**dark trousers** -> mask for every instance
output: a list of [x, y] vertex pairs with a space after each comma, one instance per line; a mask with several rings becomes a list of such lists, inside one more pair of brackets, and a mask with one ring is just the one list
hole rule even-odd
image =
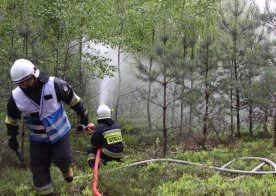
[[71, 152], [70, 145], [69, 134], [68, 134], [54, 144], [42, 142], [30, 141], [30, 163], [31, 169], [33, 176], [33, 182], [35, 187], [42, 187], [51, 183], [50, 168], [51, 162], [55, 164], [60, 170], [65, 171], [68, 169], [73, 161], [73, 157]]

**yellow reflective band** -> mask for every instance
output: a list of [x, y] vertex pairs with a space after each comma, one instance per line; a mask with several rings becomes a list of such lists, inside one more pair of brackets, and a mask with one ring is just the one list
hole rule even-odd
[[88, 155], [88, 159], [95, 159], [96, 155], [93, 153], [89, 153]]
[[112, 118], [109, 116], [100, 116], [99, 115], [98, 120]]
[[74, 92], [74, 95], [72, 99], [70, 104], [69, 105], [70, 107], [74, 106], [80, 101], [80, 97], [78, 97]]
[[13, 119], [7, 116], [6, 115], [5, 122], [7, 124], [9, 124], [13, 126], [19, 126], [20, 119]]
[[120, 142], [122, 142], [122, 137], [121, 132], [115, 132], [113, 133], [112, 133], [104, 135], [104, 137], [107, 141], [108, 144], [112, 144]]
[[103, 134], [104, 138], [108, 137], [108, 135], [110, 135], [114, 133], [117, 134], [115, 133], [121, 132], [121, 129], [113, 129], [103, 132]]
[[86, 161], [95, 160], [95, 156], [94, 158], [90, 157], [86, 159], [88, 160]]

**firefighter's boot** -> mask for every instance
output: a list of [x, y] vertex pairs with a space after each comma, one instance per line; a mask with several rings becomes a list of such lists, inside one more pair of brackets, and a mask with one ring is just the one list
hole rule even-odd
[[69, 183], [73, 181], [73, 170], [70, 166], [69, 169], [65, 171], [62, 171], [62, 174], [65, 181]]

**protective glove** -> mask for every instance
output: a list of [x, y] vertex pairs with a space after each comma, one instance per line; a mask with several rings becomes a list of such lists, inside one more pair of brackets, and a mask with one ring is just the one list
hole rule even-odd
[[89, 125], [88, 124], [88, 114], [86, 110], [81, 116], [80, 114], [80, 124], [84, 125], [85, 126]]
[[17, 151], [19, 147], [19, 146], [16, 136], [13, 136], [9, 139], [8, 144], [9, 148], [15, 151]]

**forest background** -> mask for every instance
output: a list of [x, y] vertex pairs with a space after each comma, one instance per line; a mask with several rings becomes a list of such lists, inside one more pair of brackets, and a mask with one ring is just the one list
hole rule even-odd
[[[222, 165], [230, 160], [245, 156], [265, 157], [275, 161], [276, 133], [275, 118], [276, 97], [275, 40], [276, 21], [275, 1], [266, 1], [261, 8], [255, 0], [176, 0], [172, 1], [154, 0], [104, 0], [83, 1], [53, 0], [46, 1], [36, 0], [0, 0], [0, 78], [2, 86], [0, 90], [0, 115], [1, 119], [0, 140], [0, 185], [1, 195], [34, 195], [28, 163], [28, 133], [22, 121], [20, 142], [26, 161], [22, 165], [14, 154], [7, 146], [8, 139], [4, 122], [8, 97], [15, 85], [10, 80], [9, 71], [12, 64], [17, 58], [28, 58], [42, 71], [66, 80], [83, 100], [89, 111], [90, 121], [96, 123], [95, 111], [102, 102], [113, 108], [113, 118], [122, 125], [126, 148], [126, 154], [123, 163], [112, 163], [102, 167], [99, 176], [99, 190], [105, 195], [219, 195], [261, 195], [275, 193], [275, 180], [273, 175], [257, 176], [236, 176], [232, 174], [223, 174], [201, 168], [168, 163], [150, 163], [140, 167], [124, 167], [130, 163], [153, 158], [172, 158], [210, 165]], [[77, 177], [73, 184], [65, 184], [53, 165], [53, 176], [56, 195], [91, 195], [91, 172], [86, 163], [85, 149], [89, 141], [89, 136], [75, 133], [78, 120], [74, 112], [67, 109], [73, 129], [70, 134], [75, 157], [74, 170]], [[242, 161], [233, 166], [250, 171], [255, 164]], [[274, 170], [268, 166], [263, 169]]]

